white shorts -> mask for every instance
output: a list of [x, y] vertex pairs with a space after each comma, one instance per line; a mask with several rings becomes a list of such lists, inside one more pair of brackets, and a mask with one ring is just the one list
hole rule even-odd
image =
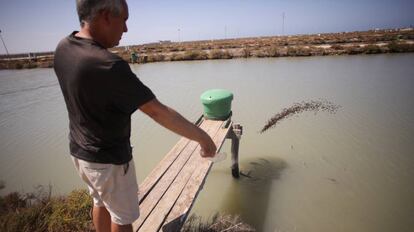
[[107, 164], [93, 163], [78, 159], [72, 156], [72, 159], [77, 170], [81, 178], [88, 186], [90, 195], [93, 197], [94, 207], [105, 207], [110, 214], [112, 222], [122, 225], [132, 224], [139, 216], [139, 211], [138, 188], [134, 164], [132, 159], [129, 164], [121, 165]]

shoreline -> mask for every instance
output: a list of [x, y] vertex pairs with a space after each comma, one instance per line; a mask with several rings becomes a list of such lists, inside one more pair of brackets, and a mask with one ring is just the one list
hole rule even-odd
[[[414, 28], [405, 28], [401, 29], [390, 29], [366, 31], [317, 34], [307, 35], [276, 36], [230, 39], [178, 42], [162, 41], [157, 43], [117, 47], [109, 50], [117, 54], [127, 62], [141, 64], [155, 62], [181, 61], [198, 60], [242, 58], [257, 57], [255, 58], [276, 57], [317, 56], [370, 54], [399, 53], [414, 52]], [[53, 52], [51, 53], [32, 53], [12, 55], [15, 58], [10, 58], [4, 55], [0, 57], [0, 69], [19, 69], [42, 68], [53, 68]]]
[[[8, 232], [15, 231], [29, 232], [38, 231], [59, 231], [63, 232], [70, 231], [80, 231], [89, 232], [96, 231], [93, 225], [90, 213], [93, 206], [93, 202], [91, 197], [86, 189], [75, 189], [66, 195], [60, 196], [52, 196], [50, 185], [46, 191], [42, 186], [37, 192], [22, 194], [15, 192], [0, 197], [0, 231]], [[181, 232], [191, 232], [195, 231], [199, 232], [222, 231], [236, 232], [237, 231], [256, 231], [253, 227], [242, 220], [240, 216], [228, 214], [217, 213], [210, 218], [205, 218], [192, 214], [185, 222], [182, 228]]]

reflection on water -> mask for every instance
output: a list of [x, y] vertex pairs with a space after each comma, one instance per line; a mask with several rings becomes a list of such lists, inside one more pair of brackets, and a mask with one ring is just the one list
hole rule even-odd
[[[231, 90], [235, 96], [232, 107], [234, 121], [244, 126], [244, 132], [240, 144], [240, 167], [245, 175], [239, 181], [232, 178], [229, 159], [214, 165], [203, 189], [194, 205], [192, 213], [208, 218], [218, 212], [240, 214], [248, 222], [265, 232], [282, 231], [358, 231], [362, 232], [411, 231], [414, 226], [414, 205], [412, 201], [414, 194], [414, 99], [412, 95], [414, 87], [414, 54], [293, 58], [247, 59], [157, 63], [131, 66], [132, 70], [154, 91], [160, 101], [174, 108], [190, 120], [197, 120], [202, 110], [199, 97], [206, 89], [222, 88]], [[30, 70], [0, 70], [0, 194], [15, 191], [31, 192], [38, 185], [52, 185], [54, 194], [66, 193], [75, 188], [85, 188], [75, 171], [68, 153], [68, 123], [66, 107], [55, 76], [52, 69], [34, 69]], [[180, 138], [159, 126], [141, 112], [132, 115], [132, 133], [131, 142], [134, 147], [134, 157], [139, 183], [146, 176]], [[305, 112], [295, 115], [294, 120], [284, 120], [273, 129], [260, 134], [263, 124], [277, 112], [293, 103], [313, 99], [327, 99], [343, 107], [335, 114], [318, 114], [316, 118], [312, 112]], [[229, 153], [229, 141], [223, 146], [223, 151]], [[1, 189], [1, 181], [4, 181], [5, 188]]]
[[225, 198], [222, 208], [224, 211], [233, 214], [240, 215], [244, 221], [253, 226], [258, 231], [263, 231], [263, 227], [265, 222], [266, 216], [268, 209], [273, 183], [280, 177], [281, 173], [287, 166], [286, 162], [282, 159], [274, 157], [269, 157], [265, 158], [257, 158], [245, 160], [240, 163], [241, 171], [241, 179], [235, 179], [229, 187], [230, 191], [227, 192]]

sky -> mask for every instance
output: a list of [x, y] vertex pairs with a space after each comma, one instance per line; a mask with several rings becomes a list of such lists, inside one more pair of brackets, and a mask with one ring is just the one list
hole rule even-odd
[[[414, 0], [192, 0], [188, 1], [180, 0], [128, 0], [130, 17], [127, 23], [129, 31], [123, 37], [119, 45], [133, 45], [154, 42], [161, 40], [182, 41], [281, 35], [312, 34], [319, 33], [360, 31], [378, 28], [383, 29], [409, 27], [414, 25]], [[76, 10], [75, 0], [0, 0], [0, 25], [1, 35], [10, 54], [32, 52], [53, 51], [60, 40], [75, 30], [80, 30]], [[0, 54], [6, 54], [5, 47], [0, 43]]]

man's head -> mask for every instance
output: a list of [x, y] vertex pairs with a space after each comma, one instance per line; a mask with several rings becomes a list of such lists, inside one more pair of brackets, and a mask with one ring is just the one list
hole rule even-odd
[[118, 45], [123, 33], [127, 31], [126, 21], [129, 15], [126, 0], [76, 0], [79, 20], [83, 29], [87, 24], [90, 34], [105, 47], [108, 48]]

